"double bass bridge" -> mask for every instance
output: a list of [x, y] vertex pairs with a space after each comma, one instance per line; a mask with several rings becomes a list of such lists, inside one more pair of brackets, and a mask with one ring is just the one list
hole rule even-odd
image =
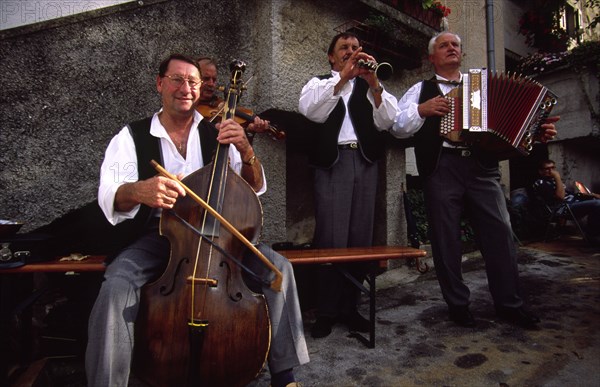
[[186, 279], [187, 284], [192, 285], [198, 286], [202, 286], [217, 287], [218, 283], [218, 281], [214, 279], [208, 278], [199, 278], [191, 276], [188, 276]]

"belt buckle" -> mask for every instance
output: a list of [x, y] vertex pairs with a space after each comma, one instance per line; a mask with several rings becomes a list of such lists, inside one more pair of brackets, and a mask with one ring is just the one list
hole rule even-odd
[[471, 150], [467, 149], [462, 149], [460, 155], [463, 157], [467, 157], [471, 156], [472, 153]]
[[350, 149], [358, 149], [358, 144], [353, 142], [353, 143], [348, 144]]

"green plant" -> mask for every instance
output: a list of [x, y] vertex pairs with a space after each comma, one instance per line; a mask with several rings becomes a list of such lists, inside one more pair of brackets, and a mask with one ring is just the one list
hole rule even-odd
[[422, 242], [426, 242], [429, 240], [427, 219], [425, 210], [424, 199], [422, 190], [411, 189], [413, 190], [407, 190], [406, 194], [410, 205], [413, 218], [416, 224], [417, 234], [418, 239]]
[[589, 66], [597, 70], [600, 66], [600, 41], [588, 41], [580, 44], [572, 49], [566, 59], [569, 64], [570, 65], [576, 68], [579, 68]]
[[561, 27], [560, 22], [561, 15], [565, 8], [566, 4], [566, 0], [535, 0], [531, 9], [525, 12], [521, 17], [519, 21], [519, 33], [525, 36], [527, 45], [536, 48], [542, 52], [561, 52], [566, 50], [571, 39], [565, 30]]
[[[409, 201], [413, 218], [416, 224], [416, 227], [419, 240], [424, 243], [429, 243], [428, 225], [425, 207], [423, 191], [419, 189], [412, 189], [405, 192]], [[475, 244], [474, 232], [467, 218], [463, 218], [460, 225], [461, 229], [461, 240], [464, 244], [465, 252], [471, 251], [476, 249]]]
[[594, 30], [599, 23], [600, 25], [600, 0], [587, 0], [584, 2], [584, 6], [589, 8], [595, 10], [595, 14], [591, 20], [587, 28], [591, 30]]
[[392, 35], [397, 26], [395, 24], [390, 18], [385, 15], [371, 12], [367, 18], [363, 22], [364, 24], [377, 29], [383, 33], [387, 35]]
[[596, 41], [588, 41], [580, 44], [571, 50], [557, 53], [546, 53], [538, 52], [523, 58], [517, 65], [517, 71], [525, 75], [531, 75], [538, 74], [549, 71], [556, 68], [568, 65], [577, 70], [585, 67], [589, 67], [593, 69], [598, 69], [600, 64], [600, 42]]
[[438, 0], [423, 0], [422, 5], [423, 9], [430, 10], [436, 13], [441, 16], [446, 17], [451, 13], [451, 9], [450, 8], [445, 6]]

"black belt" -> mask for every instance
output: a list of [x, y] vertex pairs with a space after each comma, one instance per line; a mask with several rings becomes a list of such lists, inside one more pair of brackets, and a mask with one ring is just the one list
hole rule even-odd
[[456, 148], [442, 147], [442, 153], [450, 154], [463, 157], [469, 157], [474, 155], [472, 150], [468, 148]]
[[338, 149], [347, 150], [355, 150], [359, 149], [359, 144], [354, 142], [352, 143], [342, 144], [338, 144]]

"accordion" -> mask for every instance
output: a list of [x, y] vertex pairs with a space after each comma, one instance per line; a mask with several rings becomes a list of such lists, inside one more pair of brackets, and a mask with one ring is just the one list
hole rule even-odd
[[527, 155], [532, 151], [534, 137], [557, 102], [557, 97], [545, 87], [531, 78], [496, 72], [489, 72], [485, 69], [471, 69], [467, 74], [463, 74], [463, 83], [444, 96], [450, 101], [450, 112], [441, 119], [440, 135], [452, 143], [467, 143], [479, 150], [490, 154], [501, 160], [520, 155]]

